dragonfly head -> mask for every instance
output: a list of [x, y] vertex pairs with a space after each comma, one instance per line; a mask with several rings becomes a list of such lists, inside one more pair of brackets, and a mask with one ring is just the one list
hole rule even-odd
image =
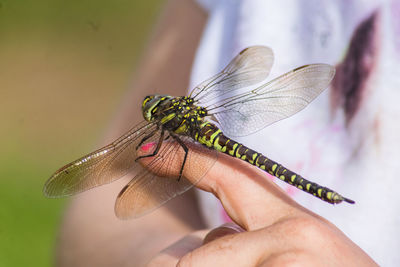
[[156, 117], [156, 112], [159, 105], [167, 99], [171, 98], [170, 97], [161, 95], [150, 95], [145, 97], [142, 103], [142, 111], [144, 119], [148, 121], [153, 121]]

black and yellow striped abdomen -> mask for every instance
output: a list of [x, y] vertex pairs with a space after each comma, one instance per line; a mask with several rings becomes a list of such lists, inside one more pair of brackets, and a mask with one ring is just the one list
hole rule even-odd
[[200, 143], [214, 149], [247, 162], [261, 169], [285, 182], [317, 197], [331, 204], [336, 204], [345, 201], [349, 203], [353, 203], [355, 202], [342, 196], [338, 193], [326, 187], [321, 186], [308, 180], [286, 168], [280, 164], [253, 150], [225, 136], [219, 128], [213, 124], [205, 121], [201, 126], [200, 131], [196, 132], [194, 138]]

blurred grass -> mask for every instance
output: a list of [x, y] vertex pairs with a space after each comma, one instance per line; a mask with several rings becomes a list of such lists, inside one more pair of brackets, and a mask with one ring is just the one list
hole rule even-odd
[[22, 0], [0, 1], [0, 145], [1, 149], [0, 160], [0, 266], [51, 266], [53, 261], [53, 250], [65, 200], [45, 199], [42, 195], [42, 186], [46, 180], [57, 168], [91, 150], [97, 142], [121, 99], [123, 93], [129, 89], [137, 60], [146, 43], [151, 28], [162, 6], [162, 0], [134, 1], [123, 0], [109, 1], [87, 1]]

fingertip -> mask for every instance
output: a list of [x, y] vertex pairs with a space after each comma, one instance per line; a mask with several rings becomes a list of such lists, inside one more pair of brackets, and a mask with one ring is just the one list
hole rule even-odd
[[177, 266], [177, 265], [181, 258], [190, 253], [194, 250], [198, 248], [202, 245], [202, 241], [207, 232], [206, 230], [200, 230], [202, 231], [197, 231], [190, 234], [182, 238], [166, 248], [153, 257], [150, 262], [148, 262], [146, 266]]

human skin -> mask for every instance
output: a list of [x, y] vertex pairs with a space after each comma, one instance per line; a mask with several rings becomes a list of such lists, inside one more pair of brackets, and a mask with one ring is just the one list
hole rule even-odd
[[[212, 230], [198, 231], [190, 234], [163, 250], [150, 261], [148, 266], [234, 266], [279, 266], [376, 266], [375, 262], [360, 248], [331, 223], [301, 206], [294, 201], [263, 172], [244, 162], [225, 155], [219, 155], [218, 160], [204, 177], [196, 184], [197, 188], [211, 193], [220, 200], [229, 217], [233, 220], [232, 224], [224, 225]], [[208, 154], [202, 151], [202, 157], [196, 157], [196, 164], [186, 163], [193, 168], [187, 171], [185, 177], [189, 180], [195, 182], [197, 178], [195, 174], [198, 173], [195, 166], [201, 166], [207, 163]], [[178, 173], [180, 160], [176, 160], [177, 164], [168, 166]], [[146, 158], [141, 161], [144, 166], [153, 159]], [[196, 146], [191, 145], [191, 151], [196, 151]], [[163, 170], [151, 170], [161, 174]], [[180, 154], [183, 158], [183, 150]]]
[[[149, 266], [175, 266], [179, 261], [182, 266], [221, 266], [233, 262], [239, 266], [253, 266], [264, 264], [301, 263], [327, 265], [373, 264], [372, 260], [333, 225], [297, 204], [255, 168], [239, 160], [221, 155], [210, 171], [196, 187], [211, 192], [220, 199], [232, 220], [243, 229], [234, 226], [198, 231], [206, 227], [201, 218], [193, 192], [189, 192], [172, 200], [157, 210], [141, 218], [123, 221], [116, 218], [114, 214], [114, 204], [117, 194], [129, 180], [122, 179], [111, 184], [88, 191], [73, 198], [66, 209], [61, 227], [56, 250], [56, 266], [144, 266], [147, 262]], [[191, 0], [170, 0], [166, 5], [153, 35], [138, 67], [135, 83], [125, 99], [105, 138], [105, 144], [117, 138], [133, 125], [141, 120], [140, 101], [150, 93], [177, 95], [186, 94], [193, 58], [207, 17], [205, 12]]]

